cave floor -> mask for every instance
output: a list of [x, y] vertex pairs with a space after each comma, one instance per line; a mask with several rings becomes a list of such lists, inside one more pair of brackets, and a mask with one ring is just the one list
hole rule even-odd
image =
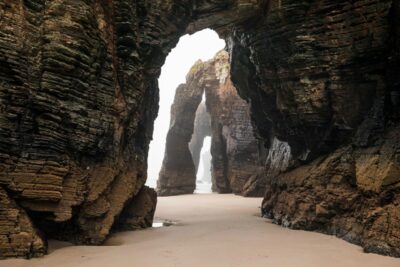
[[274, 267], [298, 266], [311, 267], [347, 266], [380, 267], [400, 266], [400, 259], [393, 258], [372, 254], [364, 254], [361, 248], [334, 237], [317, 233], [291, 230], [280, 227], [259, 216], [260, 198], [244, 198], [232, 195], [202, 194], [159, 198], [156, 214], [157, 220], [170, 220], [175, 223], [171, 226], [115, 234], [107, 242], [105, 246], [96, 247], [92, 246], [73, 246], [67, 243], [55, 241], [50, 241], [50, 254], [42, 258], [30, 260], [12, 260], [0, 261], [0, 267], [127, 267], [141, 266], [152, 267], [162, 267], [177, 266], [188, 267], [205, 266], [210, 267], [263, 266]]

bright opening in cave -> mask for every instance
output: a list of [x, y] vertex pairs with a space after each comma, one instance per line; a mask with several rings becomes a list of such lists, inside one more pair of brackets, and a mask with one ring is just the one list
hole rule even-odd
[[196, 180], [196, 189], [195, 193], [211, 193], [212, 191], [211, 174], [211, 158], [212, 160], [211, 151], [211, 137], [207, 136], [204, 140], [202, 148], [200, 154], [200, 159], [199, 166], [197, 171]]
[[[150, 144], [148, 159], [148, 176], [146, 184], [151, 187], [155, 187], [162, 164], [165, 148], [166, 136], [169, 128], [170, 118], [170, 109], [174, 99], [175, 91], [179, 84], [184, 83], [186, 75], [194, 63], [198, 60], [206, 61], [212, 58], [219, 51], [225, 47], [225, 41], [219, 38], [216, 32], [206, 29], [191, 35], [186, 35], [181, 37], [176, 47], [170, 52], [162, 69], [159, 79], [160, 99], [158, 116], [154, 124], [153, 140]], [[203, 166], [199, 166], [199, 169], [203, 169]]]

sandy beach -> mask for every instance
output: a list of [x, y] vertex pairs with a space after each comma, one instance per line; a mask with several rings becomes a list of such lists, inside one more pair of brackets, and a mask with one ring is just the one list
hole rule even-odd
[[224, 267], [254, 266], [283, 267], [289, 266], [304, 267], [356, 266], [369, 267], [400, 267], [400, 259], [371, 254], [363, 253], [361, 248], [346, 242], [335, 237], [311, 232], [296, 231], [280, 227], [259, 216], [260, 198], [244, 198], [232, 195], [202, 194], [191, 195], [159, 198], [156, 216], [157, 220], [171, 220], [177, 224], [171, 226], [148, 229], [140, 231], [118, 233], [112, 236], [104, 246], [97, 247], [91, 246], [73, 246], [67, 243], [55, 241], [50, 241], [50, 254], [42, 258], [29, 260], [20, 259], [0, 261], [0, 267], [131, 267], [135, 266], [158, 267], [182, 266], [187, 267], [207, 266]]

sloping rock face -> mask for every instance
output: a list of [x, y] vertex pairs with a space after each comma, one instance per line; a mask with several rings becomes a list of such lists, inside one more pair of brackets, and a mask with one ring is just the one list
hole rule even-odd
[[[228, 41], [231, 58], [231, 76], [239, 94], [251, 104], [252, 119], [269, 160], [267, 166], [273, 166], [262, 211], [288, 226], [321, 231], [338, 235], [360, 233], [357, 237], [345, 237], [349, 240], [362, 244], [366, 250], [399, 256], [398, 213], [399, 208], [398, 169], [399, 96], [400, 46], [400, 3], [394, 0], [317, 1], [277, 0], [259, 0], [195, 1], [151, 0], [78, 1], [68, 0], [28, 0], [24, 1], [0, 0], [0, 179], [2, 210], [0, 222], [14, 220], [6, 214], [16, 212], [42, 232], [43, 236], [73, 240], [79, 243], [99, 244], [105, 239], [118, 216], [140, 191], [146, 178], [146, 157], [158, 100], [157, 76], [166, 56], [182, 34], [210, 27], [216, 30]], [[1, 248], [9, 248], [0, 257], [39, 255], [45, 250], [45, 243], [34, 226], [1, 232]], [[22, 233], [25, 241], [7, 238]], [[351, 196], [360, 197], [356, 205]], [[331, 178], [338, 173], [345, 178]], [[342, 213], [346, 221], [335, 215]], [[46, 233], [50, 228], [54, 234]]]
[[[178, 87], [171, 110], [171, 121], [169, 131], [167, 135], [165, 155], [158, 182], [158, 189], [159, 195], [171, 195], [193, 193], [196, 186], [196, 174], [202, 145], [205, 137], [210, 134], [212, 138], [211, 150], [212, 160], [212, 177], [213, 191], [221, 193], [232, 193], [248, 196], [262, 196], [265, 190], [264, 168], [259, 151], [259, 143], [255, 138], [253, 129], [251, 124], [249, 107], [247, 103], [239, 97], [230, 79], [229, 56], [227, 52], [221, 51], [211, 60], [207, 62], [197, 62], [191, 69], [187, 77], [187, 83]], [[205, 106], [200, 103], [204, 90], [206, 95]]]

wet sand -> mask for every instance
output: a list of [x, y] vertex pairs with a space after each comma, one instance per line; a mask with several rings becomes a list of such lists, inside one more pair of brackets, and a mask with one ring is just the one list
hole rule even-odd
[[138, 266], [151, 267], [168, 267], [172, 266], [193, 267], [250, 267], [254, 266], [277, 267], [295, 266], [300, 267], [349, 267], [353, 266], [372, 267], [400, 267], [400, 259], [393, 258], [372, 254], [363, 253], [361, 248], [346, 242], [335, 237], [311, 232], [296, 231], [280, 227], [259, 216], [260, 198], [245, 198], [229, 195], [201, 194], [160, 198], [156, 214], [157, 219], [170, 220], [177, 224], [167, 227], [155, 228], [139, 231], [119, 233], [110, 238], [105, 246], [96, 247], [86, 246], [72, 246], [67, 243], [54, 241], [50, 242], [50, 254], [42, 258], [29, 260], [12, 260], [0, 261], [0, 267], [134, 267]]

